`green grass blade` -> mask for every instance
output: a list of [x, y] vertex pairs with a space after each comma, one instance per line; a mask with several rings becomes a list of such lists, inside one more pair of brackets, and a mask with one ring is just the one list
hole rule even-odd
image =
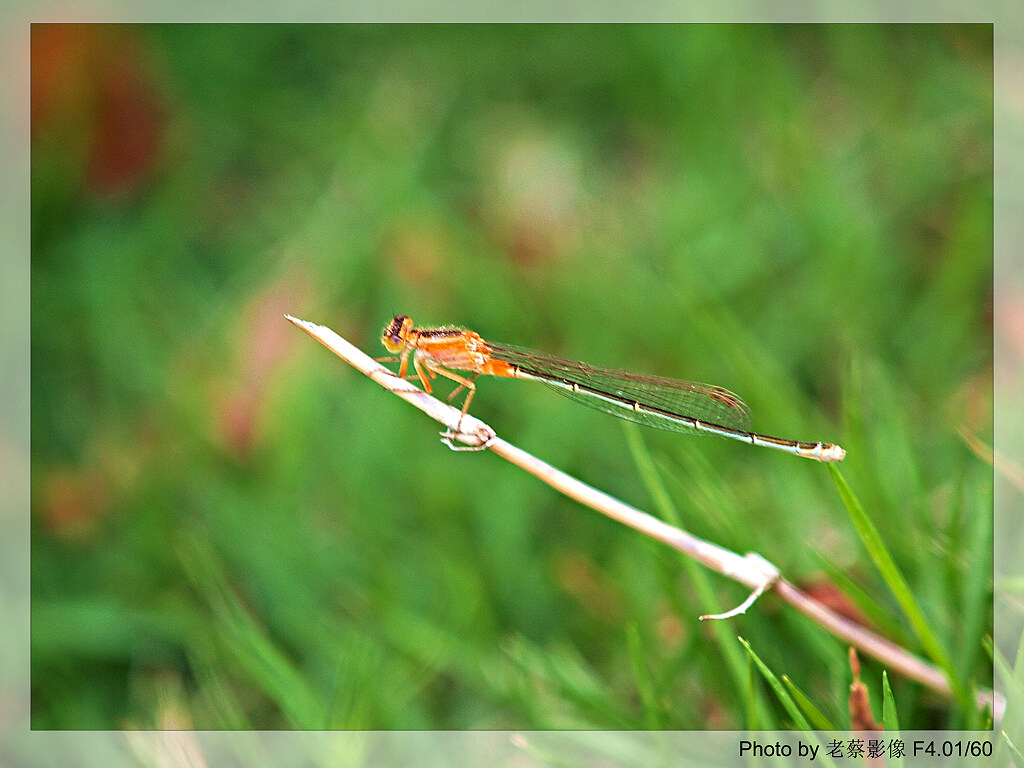
[[769, 728], [760, 717], [756, 704], [759, 699], [759, 689], [753, 657], [748, 654], [746, 661], [747, 683], [745, 687], [746, 694], [745, 705], [745, 721], [747, 730], [753, 731]]
[[955, 674], [949, 655], [942, 646], [883, 541], [878, 531], [843, 476], [834, 464], [829, 463], [828, 467], [841, 499], [848, 512], [862, 542], [886, 583], [907, 617], [926, 653], [945, 673], [957, 700], [965, 713], [973, 706], [962, 683]]
[[782, 675], [782, 681], [788, 691], [815, 729], [822, 730], [837, 730], [836, 725], [825, 716], [821, 711], [791, 680], [787, 675]]
[[896, 734], [899, 730], [899, 721], [895, 701], [888, 678], [887, 672], [883, 669], [882, 676], [882, 723], [885, 730], [891, 734]]
[[778, 699], [797, 727], [804, 730], [810, 730], [811, 726], [798, 706], [783, 684], [757, 655], [746, 640], [740, 637], [739, 641], [747, 651], [748, 656], [762, 676], [766, 680]]
[[[770, 686], [792, 719], [797, 728], [807, 731], [809, 740], [816, 741], [808, 721], [798, 707], [794, 699], [774, 674], [752, 649], [747, 641], [740, 637], [739, 641], [747, 651], [748, 663], [754, 665]], [[835, 764], [823, 748], [820, 752], [823, 765], [835, 768]]]

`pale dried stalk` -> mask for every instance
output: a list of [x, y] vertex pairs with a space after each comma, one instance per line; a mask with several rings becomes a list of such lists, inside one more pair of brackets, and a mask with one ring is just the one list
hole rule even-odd
[[[754, 598], [767, 588], [772, 588], [781, 599], [837, 637], [879, 660], [886, 666], [947, 696], [951, 696], [951, 686], [941, 671], [903, 648], [834, 612], [781, 577], [776, 568], [755, 553], [741, 556], [668, 524], [578, 480], [502, 439], [487, 424], [440, 401], [395, 374], [328, 328], [286, 315], [287, 319], [374, 381], [426, 413], [454, 433], [461, 420], [461, 432], [450, 437], [475, 446], [486, 443], [487, 449], [518, 466], [567, 496], [689, 556], [711, 569], [752, 589]], [[996, 721], [1000, 720], [1006, 700], [990, 692], [978, 693], [979, 703], [992, 705]], [[728, 613], [700, 618], [724, 618], [743, 612], [753, 601], [749, 599]]]

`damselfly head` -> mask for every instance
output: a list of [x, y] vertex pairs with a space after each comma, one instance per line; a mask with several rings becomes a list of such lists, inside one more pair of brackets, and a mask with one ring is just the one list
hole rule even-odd
[[381, 341], [389, 353], [396, 354], [402, 351], [406, 346], [409, 334], [412, 329], [413, 323], [409, 316], [399, 315], [394, 317], [390, 324], [384, 329]]

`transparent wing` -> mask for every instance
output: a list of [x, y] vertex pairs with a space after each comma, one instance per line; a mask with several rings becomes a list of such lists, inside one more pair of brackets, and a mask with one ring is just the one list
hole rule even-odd
[[[633, 422], [670, 431], [703, 434], [681, 422], [673, 420], [673, 416], [742, 431], [749, 430], [751, 418], [750, 410], [740, 397], [721, 387], [595, 366], [520, 347], [487, 341], [492, 358], [512, 364], [574, 401]], [[638, 410], [631, 407], [635, 403], [654, 411]]]

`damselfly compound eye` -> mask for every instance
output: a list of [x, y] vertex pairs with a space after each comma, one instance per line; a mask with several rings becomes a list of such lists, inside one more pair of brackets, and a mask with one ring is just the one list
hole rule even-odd
[[381, 339], [382, 343], [389, 353], [395, 354], [400, 352], [405, 346], [405, 338], [407, 331], [412, 325], [411, 319], [406, 316], [398, 315], [391, 322], [384, 330]]

